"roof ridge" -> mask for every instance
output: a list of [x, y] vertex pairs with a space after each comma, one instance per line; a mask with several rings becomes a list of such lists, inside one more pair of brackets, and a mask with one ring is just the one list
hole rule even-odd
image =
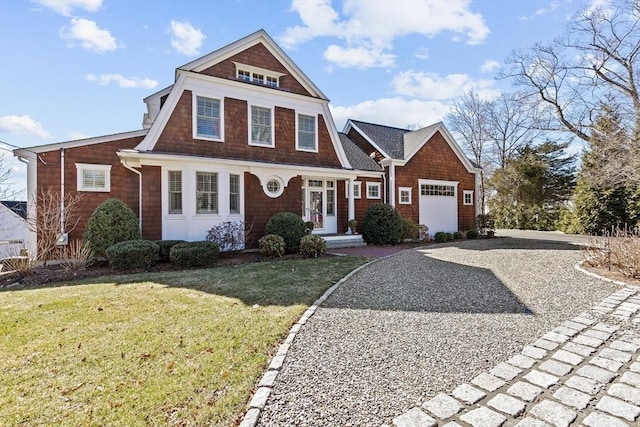
[[371, 125], [388, 128], [391, 129], [399, 130], [405, 132], [411, 132], [411, 130], [410, 129], [402, 128], [386, 125], [359, 120], [349, 119], [352, 122], [357, 123], [361, 123]]

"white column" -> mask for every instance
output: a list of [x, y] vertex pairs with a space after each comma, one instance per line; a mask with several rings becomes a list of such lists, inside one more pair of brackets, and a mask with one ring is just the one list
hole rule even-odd
[[347, 221], [352, 220], [350, 219], [355, 219], [355, 203], [353, 187], [353, 179], [349, 178], [346, 182], [346, 184], [348, 187], [348, 216]]
[[389, 193], [388, 198], [390, 206], [395, 207], [395, 166], [392, 161], [389, 165], [389, 189], [388, 187]]

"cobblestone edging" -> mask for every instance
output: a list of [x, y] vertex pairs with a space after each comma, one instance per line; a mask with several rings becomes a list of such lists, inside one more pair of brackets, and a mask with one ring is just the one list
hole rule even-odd
[[278, 375], [282, 367], [287, 353], [296, 336], [309, 319], [317, 309], [341, 284], [365, 267], [379, 260], [373, 260], [355, 269], [333, 285], [306, 310], [298, 321], [292, 326], [286, 339], [280, 346], [275, 356], [272, 358], [267, 370], [259, 382], [256, 390], [252, 398], [247, 407], [247, 410], [239, 427], [253, 427], [257, 425], [261, 412], [264, 408], [274, 386]]
[[452, 391], [450, 395], [442, 393], [392, 420], [395, 427], [459, 427], [463, 426], [484, 427], [516, 426], [521, 427], [535, 427], [581, 425], [592, 427], [618, 427], [638, 425], [640, 416], [640, 288], [629, 286], [613, 293], [591, 309], [564, 323], [539, 339], [505, 362], [500, 363], [487, 373], [483, 373]]

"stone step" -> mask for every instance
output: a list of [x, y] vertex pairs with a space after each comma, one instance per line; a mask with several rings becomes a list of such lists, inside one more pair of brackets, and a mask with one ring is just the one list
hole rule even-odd
[[322, 236], [325, 241], [326, 241], [328, 249], [333, 249], [350, 247], [354, 247], [367, 246], [363, 239], [361, 235], [340, 235], [338, 236]]

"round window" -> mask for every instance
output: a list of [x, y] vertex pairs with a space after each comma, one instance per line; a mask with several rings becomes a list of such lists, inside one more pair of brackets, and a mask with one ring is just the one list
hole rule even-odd
[[281, 187], [279, 182], [275, 179], [272, 179], [268, 181], [267, 186], [267, 190], [274, 195], [279, 193]]
[[263, 188], [266, 195], [272, 198], [277, 198], [283, 193], [284, 189], [284, 184], [281, 178], [277, 176], [270, 176]]

